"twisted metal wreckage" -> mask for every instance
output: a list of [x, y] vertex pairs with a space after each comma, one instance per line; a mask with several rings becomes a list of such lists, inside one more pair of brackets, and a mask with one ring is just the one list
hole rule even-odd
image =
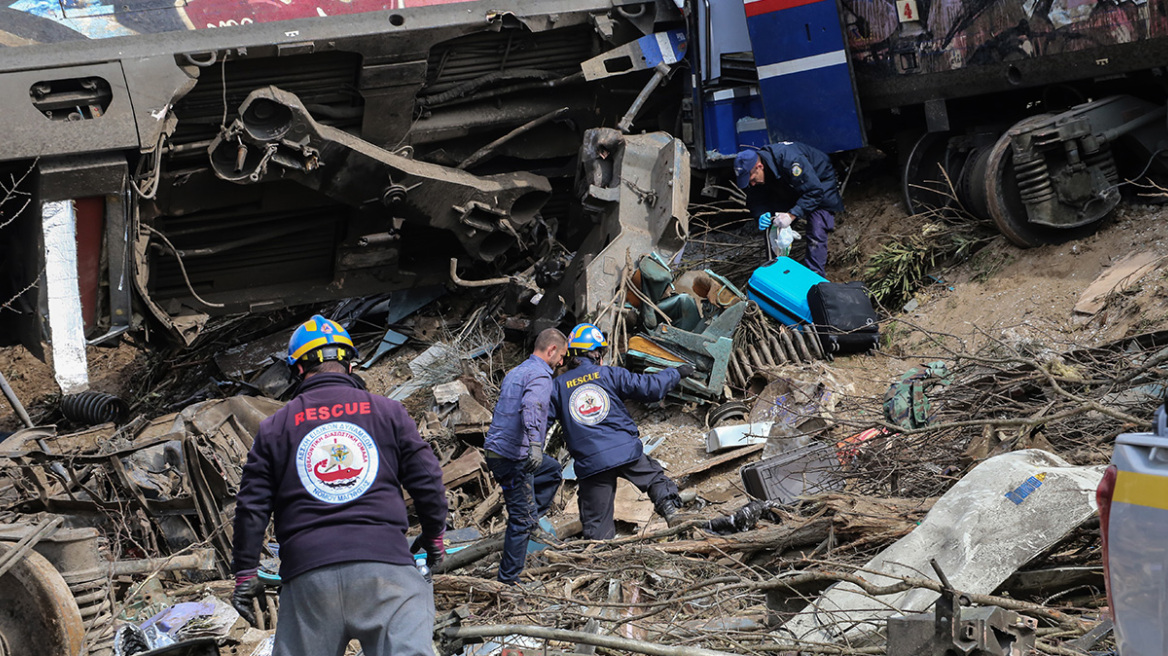
[[[457, 609], [439, 624], [443, 653], [479, 653], [473, 642], [534, 648], [533, 637], [665, 656], [726, 653], [683, 645], [703, 638], [738, 653], [782, 649], [830, 653], [875, 653], [880, 639], [904, 655], [954, 647], [965, 653], [1010, 654], [1035, 646], [1053, 649], [1047, 627], [1035, 627], [1034, 616], [1076, 637], [1091, 625], [1090, 618], [992, 596], [998, 590], [1050, 590], [1050, 574], [1036, 573], [1020, 584], [1012, 571], [1053, 545], [1083, 539], [1081, 525], [1093, 515], [1088, 492], [1098, 472], [1036, 451], [995, 463], [984, 486], [971, 474], [937, 501], [963, 465], [954, 459], [968, 445], [975, 461], [1016, 448], [1049, 446], [1032, 438], [1045, 423], [1069, 420], [1077, 435], [1089, 410], [1128, 424], [1141, 421], [1127, 406], [1146, 401], [1160, 374], [1165, 338], [1158, 333], [1097, 349], [1072, 351], [1046, 364], [1008, 353], [997, 370], [977, 356], [958, 369], [930, 406], [911, 407], [915, 425], [870, 421], [881, 411], [861, 407], [824, 373], [813, 384], [774, 377], [784, 364], [810, 365], [823, 356], [813, 335], [774, 326], [730, 282], [709, 270], [674, 274], [686, 237], [684, 176], [676, 175], [686, 152], [664, 134], [626, 136], [602, 129], [590, 132], [581, 154], [580, 195], [598, 230], [543, 294], [526, 327], [555, 324], [568, 314], [593, 316], [610, 330], [630, 366], [647, 370], [689, 360], [700, 374], [676, 394], [685, 401], [718, 400], [727, 387], [759, 395], [754, 406], [720, 407], [710, 421], [749, 419], [740, 441], [694, 468], [675, 473], [683, 488], [759, 455], [775, 457], [743, 469], [743, 487], [752, 490], [747, 469], [769, 477], [762, 498], [720, 519], [597, 545], [573, 543], [547, 551], [546, 565], [530, 571], [545, 581], [543, 592], [527, 594], [530, 624], [585, 626], [584, 632], [524, 625], [467, 626], [469, 617], [488, 618], [507, 593], [483, 578], [452, 575], [458, 569], [477, 568], [500, 541], [473, 531], [450, 557], [435, 587], [443, 606]], [[4, 493], [16, 496], [0, 538], [3, 649], [19, 654], [129, 654], [113, 629], [124, 605], [115, 605], [119, 578], [177, 570], [190, 579], [228, 576], [232, 506], [241, 467], [260, 420], [280, 404], [260, 397], [234, 397], [195, 405], [153, 420], [139, 418], [119, 426], [121, 410], [90, 400], [75, 409], [112, 422], [69, 435], [30, 425], [0, 445], [20, 475]], [[406, 383], [389, 395], [403, 398], [429, 384], [435, 407], [420, 423], [424, 435], [439, 437], [445, 425], [466, 440], [489, 424], [489, 400], [442, 384], [463, 374], [461, 351], [436, 345], [417, 359], [419, 385]], [[443, 455], [445, 481], [459, 505], [459, 524], [485, 527], [502, 506], [477, 449], [460, 444]], [[996, 540], [1024, 513], [1033, 539], [991, 569], [972, 556], [942, 549], [955, 528]], [[850, 539], [857, 556], [899, 538], [887, 551], [851, 564], [855, 571], [826, 571], [812, 557]], [[1037, 469], [1045, 471], [1042, 487], [1074, 499], [1073, 513], [1053, 512], [1033, 485], [1021, 495], [1014, 479]], [[984, 416], [989, 437], [945, 427], [955, 414]], [[677, 627], [637, 621], [671, 609], [694, 618]], [[263, 345], [214, 359], [224, 371], [265, 350]], [[643, 581], [605, 575], [632, 562], [654, 571]], [[278, 396], [288, 389], [279, 375], [263, 383], [259, 374], [251, 387]], [[902, 612], [921, 611], [938, 597], [933, 616], [886, 617], [889, 603]], [[1003, 505], [994, 513], [960, 514], [991, 497]], [[619, 636], [597, 635], [587, 619], [612, 623]], [[561, 516], [557, 531], [564, 538], [579, 530], [571, 518]], [[1020, 431], [1014, 442], [991, 429], [996, 421]], [[729, 553], [757, 571], [713, 562]], [[271, 594], [262, 621], [270, 628], [278, 610]], [[939, 582], [918, 576], [933, 558]], [[1066, 405], [1089, 393], [1091, 403], [1078, 412]], [[1118, 367], [1133, 373], [1101, 385]], [[713, 534], [679, 540], [696, 527]], [[757, 616], [763, 596], [771, 626]], [[711, 437], [709, 452], [728, 448]], [[1012, 495], [1030, 503], [1001, 503]], [[280, 95], [254, 95], [268, 103]], [[829, 582], [842, 583], [819, 596]]]
[[[1105, 634], [1090, 600], [1101, 583], [1092, 497], [1101, 470], [1092, 450], [1115, 432], [1147, 421], [1139, 418], [1163, 393], [1168, 336], [1160, 331], [1089, 349], [1031, 355], [1002, 344], [915, 371], [928, 402], [898, 420], [872, 421], [882, 412], [826, 374], [804, 371], [814, 385], [789, 369], [758, 396], [748, 419], [771, 422], [758, 447], [740, 445], [688, 470], [673, 472], [681, 487], [716, 499], [718, 493], [700, 483], [759, 453], [796, 454], [766, 487], [782, 494], [722, 518], [596, 543], [577, 541], [545, 549], [528, 573], [538, 583], [518, 593], [500, 588], [488, 576], [499, 536], [483, 538], [470, 527], [487, 525], [500, 506], [477, 448], [443, 451], [445, 481], [457, 500], [454, 522], [469, 535], [454, 535], [451, 554], [435, 584], [440, 608], [455, 608], [437, 626], [442, 654], [478, 654], [501, 648], [546, 648], [546, 641], [612, 649], [664, 656], [764, 652], [930, 654], [954, 648], [970, 654], [1077, 653]], [[114, 604], [118, 578], [180, 569], [189, 580], [226, 577], [232, 500], [245, 454], [259, 421], [280, 403], [256, 396], [205, 402], [153, 420], [141, 419], [60, 435], [47, 428], [27, 428], [3, 442], [3, 454], [19, 469], [12, 523], [0, 532], [0, 576], [4, 645], [13, 654], [114, 653], [113, 626], [126, 603]], [[486, 416], [469, 422], [466, 386], [459, 381], [433, 389], [435, 418], [445, 416], [462, 440], [485, 429]], [[569, 514], [554, 517], [561, 538], [580, 530]], [[269, 595], [263, 626], [271, 627], [279, 610]], [[846, 436], [876, 423], [876, 429], [858, 442]]]
[[[115, 653], [111, 581], [121, 575], [187, 570], [227, 577], [230, 560], [230, 519], [241, 466], [260, 421], [280, 405], [263, 397], [237, 397], [192, 405], [180, 412], [149, 420], [141, 416], [119, 427], [125, 404], [91, 393], [66, 396], [65, 409], [101, 426], [61, 436], [51, 427], [36, 427], [22, 411], [27, 428], [2, 442], [3, 456], [17, 467], [20, 502], [10, 508], [16, 521], [0, 532], [0, 557], [12, 576], [0, 577], [7, 619], [0, 628], [5, 653], [87, 653], [99, 656]], [[419, 195], [391, 184], [379, 200], [399, 213], [441, 217], [450, 203], [465, 210], [445, 227], [458, 235], [466, 251], [488, 261], [510, 248], [547, 197], [547, 181], [535, 175], [478, 176], [450, 171], [374, 148], [340, 131], [316, 123], [294, 95], [271, 87], [254, 91], [241, 106], [239, 119], [210, 147], [213, 166], [220, 177], [242, 183], [260, 183], [272, 176], [296, 180], [326, 195], [349, 202], [362, 196], [352, 177], [337, 172], [372, 168], [378, 177], [426, 180], [431, 192], [437, 185], [446, 191]], [[623, 278], [631, 254], [657, 251], [672, 256], [685, 243], [688, 190], [688, 153], [676, 139], [662, 133], [630, 136], [600, 128], [587, 134], [581, 179], [588, 221], [598, 226], [557, 284], [563, 292], [546, 294], [535, 315], [558, 322], [567, 313], [597, 312]], [[740, 304], [704, 342], [717, 343], [698, 364], [710, 374], [712, 385], [699, 387], [697, 392], [721, 394], [731, 334], [745, 306]], [[471, 479], [483, 463], [463, 458], [454, 465], [453, 488]], [[288, 390], [278, 375], [255, 389], [278, 393]], [[688, 346], [687, 356], [701, 358], [705, 345], [701, 339]], [[290, 133], [303, 136], [293, 146], [285, 137]], [[199, 321], [183, 339], [190, 340], [202, 325]], [[452, 262], [452, 280], [465, 285]], [[25, 597], [37, 600], [31, 607], [20, 603]], [[443, 207], [418, 205], [426, 199]]]

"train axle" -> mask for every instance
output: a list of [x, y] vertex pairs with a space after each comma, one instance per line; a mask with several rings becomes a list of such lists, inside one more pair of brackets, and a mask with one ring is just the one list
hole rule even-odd
[[991, 220], [1012, 243], [1024, 248], [1067, 241], [1090, 234], [1120, 202], [1121, 171], [1130, 170], [1132, 181], [1168, 172], [1159, 156], [1168, 148], [1167, 107], [1122, 94], [1086, 103], [1057, 114], [1043, 114], [1027, 117], [1002, 130], [1001, 126], [980, 126], [961, 131], [925, 134], [913, 145], [903, 170], [906, 203], [910, 211], [957, 204], [978, 217]]

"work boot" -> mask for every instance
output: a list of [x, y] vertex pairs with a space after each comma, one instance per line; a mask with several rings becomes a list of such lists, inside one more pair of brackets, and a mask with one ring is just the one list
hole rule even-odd
[[510, 581], [499, 581], [505, 585], [507, 590], [522, 593], [526, 592], [533, 593], [540, 593], [545, 592], [546, 588], [545, 582], [538, 580], [529, 580], [525, 581], [514, 580]]
[[666, 520], [668, 526], [672, 528], [680, 524], [685, 520], [680, 511], [680, 506], [674, 497], [668, 497], [656, 503], [656, 512]]

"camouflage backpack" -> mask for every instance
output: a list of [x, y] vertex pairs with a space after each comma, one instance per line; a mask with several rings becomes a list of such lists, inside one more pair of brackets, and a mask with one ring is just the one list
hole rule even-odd
[[923, 428], [932, 422], [933, 416], [930, 400], [926, 393], [938, 386], [947, 386], [951, 381], [950, 374], [943, 361], [934, 361], [923, 366], [910, 369], [896, 382], [889, 387], [884, 396], [883, 409], [887, 421], [907, 429]]

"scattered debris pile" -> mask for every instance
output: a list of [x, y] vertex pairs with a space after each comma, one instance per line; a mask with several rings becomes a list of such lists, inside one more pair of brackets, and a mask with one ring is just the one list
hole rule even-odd
[[[618, 520], [632, 533], [604, 543], [570, 539], [580, 531], [570, 480], [556, 503], [551, 526], [565, 543], [535, 547], [519, 590], [494, 582], [503, 525], [502, 494], [485, 469], [481, 446], [498, 380], [525, 352], [503, 340], [499, 303], [486, 302], [436, 333], [440, 341], [391, 354], [382, 367], [400, 375], [378, 379], [389, 395], [404, 399], [439, 455], [452, 504], [450, 554], [435, 580], [443, 653], [484, 654], [513, 646], [581, 652], [592, 646], [649, 654], [726, 652], [897, 653], [900, 643], [934, 640], [934, 601], [962, 609], [953, 626], [992, 626], [1043, 653], [1075, 653], [1067, 644], [1100, 622], [1103, 597], [1092, 493], [1113, 434], [1142, 427], [1163, 394], [1168, 332], [1148, 333], [1090, 349], [1055, 350], [1033, 341], [1001, 339], [973, 355], [955, 349], [894, 379], [884, 397], [860, 396], [833, 367], [819, 360], [755, 363], [742, 396], [709, 412], [709, 425], [646, 433], [647, 449], [669, 462], [688, 448], [706, 453], [669, 471], [688, 495], [693, 522], [669, 529], [628, 489], [618, 492]], [[261, 645], [279, 614], [273, 593], [259, 615], [264, 631], [246, 628], [211, 609], [196, 622], [166, 617], [229, 596], [230, 512], [242, 462], [259, 423], [280, 401], [237, 396], [195, 404], [178, 413], [61, 433], [47, 427], [25, 428], [0, 444], [8, 464], [0, 560], [19, 564], [0, 578], [6, 591], [30, 575], [64, 611], [54, 645], [88, 644], [90, 653], [125, 655], [214, 631], [199, 644]], [[770, 327], [747, 312], [740, 326], [749, 331]], [[8, 641], [32, 639], [5, 624]], [[384, 331], [369, 330], [366, 341], [379, 340]], [[63, 554], [86, 553], [83, 563]]]
[[[1143, 428], [1165, 391], [1168, 331], [1142, 334], [1092, 348], [1065, 347], [1007, 331], [974, 353], [951, 336], [933, 335], [934, 353], [908, 364], [883, 395], [858, 393], [855, 374], [824, 361], [818, 338], [767, 319], [739, 290], [761, 258], [757, 245], [714, 238], [731, 228], [705, 226], [687, 241], [674, 199], [651, 197], [617, 181], [616, 165], [638, 164], [645, 180], [668, 181], [676, 154], [668, 142], [598, 133], [592, 147], [620, 157], [593, 156], [587, 188], [595, 220], [615, 226], [641, 225], [664, 247], [636, 259], [627, 245], [574, 268], [545, 263], [504, 279], [465, 281], [457, 294], [436, 287], [348, 301], [325, 311], [349, 327], [366, 361], [361, 374], [372, 391], [403, 401], [440, 459], [451, 506], [447, 559], [434, 578], [442, 655], [490, 656], [512, 648], [582, 654], [602, 649], [662, 656], [771, 653], [910, 654], [925, 649], [1010, 654], [1004, 645], [1051, 654], [1079, 654], [1102, 635], [1103, 586], [1092, 492], [1115, 434]], [[258, 609], [259, 628], [247, 628], [223, 602], [230, 596], [231, 519], [242, 465], [260, 421], [290, 395], [296, 382], [282, 356], [294, 312], [210, 319], [190, 348], [158, 356], [128, 408], [106, 398], [76, 399], [68, 412], [33, 412], [39, 423], [0, 441], [0, 653], [129, 655], [180, 644], [192, 654], [266, 653], [277, 617], [278, 545], [270, 541], [261, 574], [272, 586]], [[502, 375], [526, 356], [526, 335], [566, 316], [553, 288], [587, 287], [588, 318], [607, 323], [615, 358], [643, 371], [691, 362], [701, 375], [679, 391], [682, 406], [636, 407], [645, 444], [683, 490], [692, 522], [668, 529], [634, 487], [621, 482], [615, 512], [623, 536], [604, 542], [579, 541], [573, 468], [554, 430], [547, 451], [565, 463], [565, 482], [546, 524], [563, 543], [533, 545], [520, 588], [495, 582], [504, 522], [502, 493], [485, 467], [482, 443]], [[613, 244], [639, 243], [645, 233], [613, 233]]]
[[[972, 355], [955, 349], [909, 372], [883, 397], [859, 397], [830, 376], [813, 375], [822, 385], [801, 383], [798, 368], [771, 368], [771, 388], [748, 403], [710, 415], [728, 424], [707, 436], [712, 468], [678, 476], [683, 487], [711, 495], [703, 519], [682, 530], [652, 524], [640, 533], [604, 543], [573, 542], [541, 552], [527, 587], [516, 592], [493, 584], [490, 558], [436, 580], [440, 606], [466, 608], [449, 618], [447, 652], [485, 653], [503, 647], [580, 650], [589, 645], [649, 654], [710, 650], [732, 653], [938, 653], [951, 648], [1004, 654], [1031, 645], [1044, 654], [1082, 654], [1107, 636], [1094, 494], [1115, 433], [1143, 428], [1163, 395], [1168, 331], [1127, 338], [1095, 348], [1057, 350], [1033, 341], [1001, 339]], [[782, 460], [794, 453], [802, 489], [782, 500], [748, 502], [745, 496], [719, 495], [711, 473], [765, 456]], [[948, 609], [948, 643], [934, 631], [938, 598]], [[815, 448], [830, 454], [828, 458], [808, 457]]]

